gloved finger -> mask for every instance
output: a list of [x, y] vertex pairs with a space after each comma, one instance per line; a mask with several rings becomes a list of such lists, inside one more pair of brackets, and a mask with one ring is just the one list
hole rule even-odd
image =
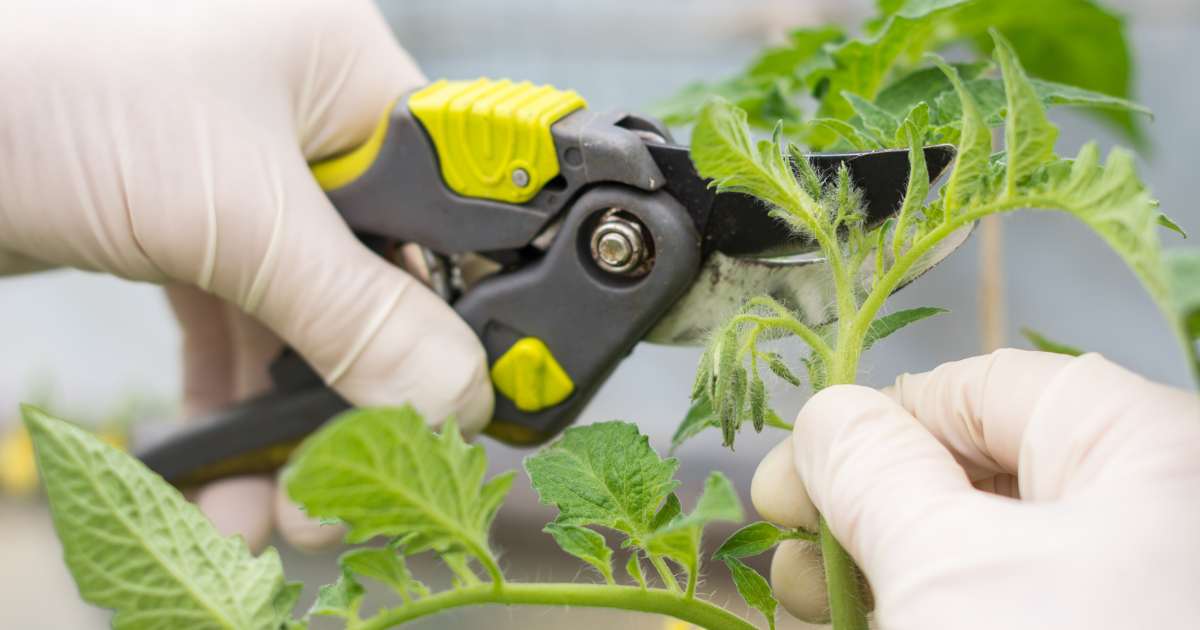
[[[781, 542], [774, 552], [770, 569], [770, 576], [773, 594], [778, 598], [780, 604], [793, 616], [803, 621], [814, 624], [827, 624], [830, 619], [830, 608], [822, 554], [818, 543], [792, 539]], [[875, 601], [873, 591], [861, 573], [859, 577], [863, 590], [863, 601], [868, 611], [875, 610]]]
[[824, 624], [830, 621], [830, 611], [822, 557], [819, 545], [798, 539], [781, 542], [773, 554], [770, 572], [770, 577], [773, 593], [783, 607], [793, 616], [808, 623]]
[[763, 519], [783, 527], [792, 528], [801, 527], [815, 533], [819, 527], [819, 515], [796, 470], [793, 455], [793, 436], [789, 435], [768, 453], [760, 463], [752, 479], [751, 498], [755, 509]]
[[241, 534], [250, 550], [256, 554], [265, 548], [274, 528], [272, 507], [275, 493], [275, 481], [271, 475], [248, 475], [228, 478], [206, 484], [196, 496], [194, 502], [214, 524], [222, 535]]
[[895, 385], [881, 390], [915, 417], [954, 455], [974, 482], [1001, 473], [1018, 474], [1019, 451], [1028, 418], [1050, 383], [1074, 358], [1066, 355], [1003, 349], [987, 355], [944, 364], [930, 372], [916, 375], [904, 374], [897, 378]]
[[[260, 324], [235, 309], [218, 297], [186, 284], [176, 283], [165, 286], [165, 290], [183, 332], [184, 389], [183, 414], [185, 422], [207, 411], [240, 401], [259, 392], [251, 390], [257, 385], [261, 389], [262, 377], [247, 376], [261, 360], [253, 360], [256, 354], [262, 354], [264, 344], [251, 338], [264, 333], [274, 340], [274, 351], [277, 355], [280, 343]], [[253, 553], [261, 552], [275, 528], [274, 502], [275, 482], [271, 475], [250, 475], [219, 480], [202, 486], [193, 500], [225, 536], [240, 532]]]
[[[289, 37], [280, 60], [286, 65], [282, 73], [291, 79], [296, 101], [294, 132], [306, 161], [313, 162], [348, 151], [364, 142], [374, 130], [385, 110], [403, 94], [429, 82], [412, 57], [400, 46], [376, 4], [368, 0], [307, 0], [299, 10], [294, 2], [286, 3], [286, 12], [269, 6], [271, 33], [284, 32]], [[296, 22], [282, 29], [273, 23], [280, 19]], [[240, 5], [239, 0], [223, 0]]]
[[183, 380], [183, 401], [182, 416], [186, 419], [233, 403], [232, 370], [233, 348], [223, 299], [182, 282], [165, 285], [164, 289], [180, 327], [182, 336]]
[[232, 397], [235, 402], [240, 402], [263, 394], [273, 390], [274, 386], [269, 370], [271, 363], [279, 357], [284, 347], [284, 342], [259, 320], [244, 313], [232, 305], [224, 302], [232, 347]]
[[198, 414], [245, 400], [269, 391], [273, 385], [268, 368], [282, 350], [283, 342], [260, 322], [218, 297], [187, 284], [174, 283], [166, 286], [165, 290], [183, 334], [184, 390], [184, 418], [192, 418]]
[[1148, 453], [1160, 455], [1158, 461], [1171, 461], [1170, 453], [1197, 447], [1193, 420], [1200, 411], [1195, 394], [1153, 383], [1092, 353], [1076, 358], [1061, 355], [1007, 349], [985, 356], [947, 364], [927, 374], [901, 376], [890, 393], [953, 453], [976, 480], [997, 472], [1016, 474], [1021, 498], [1051, 501], [1129, 463], [1129, 474], [1108, 474], [1109, 481], [1135, 483], [1144, 475], [1159, 472], [1141, 465]]
[[274, 518], [280, 533], [287, 542], [297, 548], [308, 551], [319, 551], [330, 547], [344, 539], [347, 531], [343, 525], [322, 525], [318, 519], [310, 518], [300, 506], [290, 500], [282, 484], [278, 484], [273, 511]]
[[0, 277], [12, 275], [16, 275], [51, 269], [59, 266], [26, 255], [18, 252], [0, 248]]
[[872, 388], [840, 384], [817, 393], [800, 411], [794, 428], [793, 455], [796, 469], [809, 495], [833, 533], [879, 589], [912, 565], [913, 555], [940, 548], [949, 532], [945, 528], [969, 527], [989, 514], [975, 505], [962, 509], [976, 497], [980, 497], [950, 453], [912, 416], [892, 400]]

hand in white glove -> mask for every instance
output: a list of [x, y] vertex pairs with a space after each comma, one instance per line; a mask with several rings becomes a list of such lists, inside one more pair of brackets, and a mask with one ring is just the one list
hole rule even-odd
[[[308, 171], [308, 163], [344, 152], [362, 143], [397, 97], [427, 81], [368, 0], [189, 0], [167, 3], [149, 0], [7, 2], [0, 10], [0, 275], [65, 265], [111, 273], [127, 279], [165, 284], [185, 331], [186, 410], [193, 414], [262, 392], [269, 384], [265, 368], [285, 342], [300, 352], [339, 393], [359, 406], [411, 402], [433, 420], [456, 414], [465, 432], [479, 431], [490, 417], [493, 401], [483, 349], [471, 330], [432, 292], [358, 243]], [[241, 530], [252, 547], [262, 547], [272, 527], [273, 481], [254, 478], [227, 481], [203, 491], [198, 500], [224, 531]], [[293, 535], [317, 545], [338, 531], [297, 527]], [[285, 523], [298, 522], [294, 508], [285, 509]]]
[[[834, 386], [814, 396], [799, 413], [794, 434], [762, 461], [751, 491], [761, 516], [782, 525], [815, 527], [816, 508], [865, 573], [874, 592], [877, 622], [882, 629], [999, 628], [1200, 628], [1200, 401], [1196, 394], [1153, 383], [1094, 354], [1077, 357], [1003, 349], [991, 355], [944, 365], [930, 373], [903, 376], [882, 392], [858, 386]], [[770, 573], [777, 595], [787, 609], [810, 620], [826, 614], [818, 552], [791, 542], [777, 550]]]

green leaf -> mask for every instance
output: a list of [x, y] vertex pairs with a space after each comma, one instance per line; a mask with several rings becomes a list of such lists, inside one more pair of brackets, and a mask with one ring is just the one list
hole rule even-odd
[[726, 446], [732, 446], [734, 439], [734, 432], [739, 431], [744, 418], [748, 400], [748, 370], [739, 364], [736, 369], [736, 377], [733, 384], [733, 395], [727, 398], [727, 404], [723, 407], [721, 420]]
[[1176, 232], [1186, 239], [1187, 235], [1183, 229], [1171, 219], [1163, 213], [1159, 213], [1157, 217], [1157, 223], [1162, 226]]
[[795, 386], [800, 386], [800, 379], [793, 374], [783, 361], [782, 356], [776, 352], [767, 352], [764, 356], [771, 371], [777, 376]]
[[1171, 291], [1171, 303], [1180, 320], [1184, 325], [1191, 340], [1200, 339], [1200, 250], [1190, 249], [1175, 249], [1166, 251], [1164, 258], [1166, 272]]
[[819, 199], [821, 195], [822, 185], [820, 180], [813, 169], [811, 163], [798, 146], [793, 143], [789, 142], [787, 146], [787, 150], [793, 166], [794, 170], [799, 172], [797, 175], [802, 188], [809, 197], [813, 199]]
[[927, 54], [940, 67], [954, 86], [960, 98], [963, 113], [961, 133], [955, 167], [945, 188], [945, 207], [948, 215], [952, 215], [957, 209], [967, 205], [972, 199], [981, 195], [987, 191], [987, 183], [992, 173], [990, 162], [992, 140], [991, 135], [980, 116], [978, 109], [959, 78], [955, 69], [949, 66], [937, 55]]
[[735, 424], [740, 418], [740, 401], [738, 400], [740, 368], [739, 361], [739, 338], [736, 324], [731, 323], [726, 325], [718, 337], [714, 355], [717, 359], [714, 374], [714, 386], [711, 396], [714, 414], [718, 417], [727, 444], [732, 442], [732, 433]]
[[706, 394], [693, 404], [672, 438], [669, 454], [673, 454], [676, 449], [686, 441], [698, 434], [707, 428], [720, 426], [720, 420], [713, 412], [711, 402]]
[[639, 540], [652, 531], [656, 508], [680, 483], [672, 478], [679, 465], [678, 459], [661, 460], [649, 445], [647, 437], [639, 433], [636, 425], [618, 421], [568, 428], [556, 442], [523, 460], [525, 467], [542, 503], [556, 505], [561, 511], [555, 522], [566, 525], [599, 524], [628, 534], [632, 539]]
[[853, 109], [843, 95], [846, 91], [870, 99], [874, 98], [885, 75], [900, 54], [910, 43], [911, 39], [922, 37], [923, 28], [930, 20], [926, 17], [915, 19], [897, 15], [892, 17], [880, 31], [869, 38], [852, 40], [838, 46], [827, 48], [833, 64], [829, 70], [810, 74], [805, 81], [814, 89], [823, 84], [824, 92], [818, 112], [820, 116], [846, 120], [853, 114]]
[[[930, 123], [930, 110], [927, 103], [921, 102], [914, 106], [906, 115], [904, 120], [895, 133], [894, 147], [922, 147], [926, 144], [925, 139]], [[919, 152], [922, 165], [924, 162], [923, 150]], [[910, 159], [910, 163], [913, 167], [912, 172], [920, 172], [915, 169], [915, 165]], [[923, 197], [915, 203], [923, 202]], [[928, 188], [928, 181], [926, 181], [926, 191]], [[914, 155], [910, 151], [910, 157]]]
[[673, 491], [656, 514], [651, 524], [651, 531], [656, 531], [665, 527], [679, 515], [682, 511], [681, 501]]
[[[1132, 112], [1152, 117], [1150, 110], [1134, 102], [1086, 90], [1073, 86], [1024, 77], [1044, 109], [1054, 105], [1073, 106]], [[1004, 117], [1008, 109], [1007, 94], [1003, 78], [980, 77], [963, 83], [966, 90], [973, 98], [987, 127], [997, 127], [1004, 124]], [[948, 122], [951, 117], [955, 119], [961, 117], [961, 100], [953, 90], [939, 94], [935, 100], [941, 116], [941, 122]]]
[[305, 507], [309, 515], [339, 517], [349, 528], [348, 541], [364, 541], [378, 535], [406, 537], [409, 553], [432, 547], [440, 553], [465, 552], [478, 558], [497, 579], [500, 573], [487, 541], [489, 527], [513, 480], [515, 471], [499, 475], [482, 484], [488, 462], [482, 445], [465, 445], [452, 417], [445, 422], [441, 435], [431, 431], [420, 414], [409, 406], [397, 408], [356, 409], [338, 416], [303, 443], [293, 456], [283, 478], [292, 499]]
[[865, 126], [879, 134], [883, 139], [895, 138], [901, 122], [893, 115], [854, 93], [843, 91], [843, 96], [849, 103], [854, 111], [862, 120]]
[[343, 566], [341, 575], [336, 583], [331, 585], [324, 585], [319, 588], [318, 597], [309, 611], [310, 615], [343, 617], [349, 619], [357, 619], [357, 610], [367, 590], [358, 583], [354, 571], [347, 567]]
[[307, 617], [300, 620], [295, 619], [289, 615], [282, 623], [282, 630], [308, 630], [308, 619]]
[[[916, 105], [921, 102], [932, 105], [939, 95], [947, 92], [954, 93], [954, 87], [941, 68], [933, 67], [914, 71], [880, 91], [873, 100], [875, 105], [897, 117], [902, 117]], [[979, 62], [949, 64], [958, 71], [962, 80], [969, 82], [993, 66], [988, 60]], [[939, 118], [938, 110], [931, 108], [930, 119], [944, 124], [952, 121], [945, 118]], [[957, 120], [961, 116], [955, 116], [952, 120]]]
[[[291, 617], [291, 613], [298, 602], [303, 590], [304, 583], [299, 581], [290, 581], [285, 583], [283, 588], [279, 592], [274, 599], [272, 604], [277, 618], [284, 620], [283, 624], [286, 629], [288, 626], [288, 621]], [[307, 627], [306, 623], [300, 627]]]
[[744, 519], [744, 511], [740, 500], [733, 484], [725, 475], [718, 471], [713, 471], [706, 482], [704, 490], [695, 507], [686, 519], [690, 524], [704, 525], [717, 520], [738, 522]]
[[713, 386], [714, 354], [714, 345], [710, 343], [705, 345], [705, 350], [698, 365], [697, 375], [693, 385], [693, 389], [690, 400], [694, 403], [708, 396], [712, 390]]
[[1129, 100], [1085, 89], [1077, 86], [1060, 83], [1029, 78], [1028, 81], [1042, 102], [1044, 107], [1055, 105], [1079, 106], [1125, 113], [1137, 113], [1153, 120], [1153, 112], [1141, 104]]
[[783, 540], [786, 533], [770, 522], [761, 521], [744, 527], [731, 535], [711, 557], [715, 560], [722, 560], [726, 558], [738, 558], [756, 555], [760, 554], [770, 549]]
[[1200, 383], [1200, 354], [1197, 350], [1195, 340], [1200, 338], [1200, 250], [1189, 249], [1187, 250], [1169, 250], [1164, 257], [1165, 271], [1171, 295], [1169, 307], [1173, 309], [1172, 315], [1176, 322], [1175, 326], [1185, 353], [1191, 365], [1194, 378]]
[[1023, 328], [1020, 332], [1040, 351], [1074, 356], [1084, 355], [1084, 351], [1069, 345], [1059, 343], [1048, 339], [1039, 333], [1029, 328]]
[[[910, 173], [907, 184], [907, 190], [900, 212], [896, 218], [893, 240], [893, 259], [898, 259], [909, 238], [911, 227], [917, 219], [918, 212], [924, 210], [924, 200], [928, 194], [929, 184], [923, 144], [921, 140], [919, 123], [922, 111], [921, 104], [914, 108], [914, 112], [905, 122], [902, 132], [905, 137], [905, 143], [909, 148]], [[883, 245], [876, 248], [875, 256], [882, 276], [882, 261], [886, 260]], [[879, 231], [882, 239], [886, 229]]]
[[30, 406], [21, 407], [31, 437], [66, 562], [76, 580], [82, 598], [95, 605], [116, 610], [111, 625], [116, 630], [148, 630], [156, 628], [247, 630], [274, 630], [281, 626], [294, 603], [295, 585], [286, 585], [278, 555], [271, 547], [255, 559], [238, 535], [223, 538], [202, 512], [139, 461], [82, 430]]
[[990, 31], [996, 43], [995, 53], [1003, 73], [1007, 97], [1007, 114], [1005, 127], [1006, 183], [1009, 196], [1016, 195], [1018, 185], [1040, 168], [1054, 159], [1053, 153], [1058, 131], [1047, 119], [1040, 100], [1027, 80], [1025, 74], [1008, 41], [994, 28]]
[[756, 432], [761, 432], [765, 425], [766, 419], [765, 411], [767, 403], [765, 385], [761, 379], [754, 377], [751, 381], [749, 391], [750, 412], [752, 422]]
[[[1068, 84], [1091, 91], [1123, 98], [1129, 97], [1131, 71], [1128, 48], [1123, 34], [1124, 20], [1094, 2], [1086, 0], [977, 0], [948, 15], [939, 27], [955, 32], [949, 39], [967, 38], [975, 43], [980, 52], [990, 51], [994, 44], [987, 30], [993, 26], [1005, 35], [1030, 74], [1045, 80]], [[1139, 129], [1129, 112], [1117, 110], [1101, 110], [1101, 114], [1136, 142], [1140, 139]]]
[[587, 562], [596, 568], [609, 584], [614, 584], [611, 565], [612, 550], [608, 547], [603, 536], [593, 530], [574, 525], [564, 525], [557, 523], [549, 523], [543, 531], [552, 535], [563, 550]]
[[411, 592], [428, 596], [428, 590], [419, 582], [413, 580], [399, 549], [399, 540], [394, 540], [385, 548], [359, 548], [344, 553], [339, 559], [339, 565], [353, 570], [357, 575], [376, 580], [393, 588], [408, 602]]
[[725, 557], [724, 560], [731, 570], [735, 584], [739, 593], [748, 605], [760, 611], [768, 621], [769, 627], [773, 630], [775, 626], [775, 611], [779, 601], [772, 597], [770, 586], [766, 579], [734, 557]]
[[643, 591], [646, 589], [646, 582], [644, 574], [641, 567], [640, 558], [640, 551], [635, 547], [626, 565], [626, 572], [637, 581]]
[[858, 150], [861, 151], [878, 150], [883, 148], [881, 143], [875, 139], [863, 133], [849, 123], [837, 119], [829, 118], [820, 118], [812, 121], [814, 124], [823, 126], [831, 130], [843, 138]]
[[941, 313], [949, 313], [950, 311], [946, 309], [927, 307], [920, 307], [896, 312], [877, 318], [870, 325], [864, 337], [862, 345], [863, 352], [870, 349], [874, 343], [910, 324]]
[[667, 556], [678, 562], [693, 576], [697, 575], [699, 564], [698, 559], [700, 536], [703, 527], [716, 520], [738, 522], [744, 519], [743, 508], [731, 481], [720, 472], [713, 471], [706, 483], [704, 491], [690, 515], [676, 517], [667, 527], [655, 531], [646, 538], [644, 548], [651, 553]]
[[808, 359], [802, 359], [806, 365], [808, 373], [810, 386], [814, 394], [822, 390], [826, 387], [826, 368], [824, 359], [816, 352], [812, 352]]
[[798, 29], [788, 33], [788, 43], [782, 46], [767, 48], [747, 67], [746, 74], [750, 75], [787, 76], [795, 76], [798, 65], [816, 55], [823, 45], [829, 42], [838, 42], [846, 38], [843, 29], [837, 25], [827, 25], [816, 29]]
[[1059, 208], [1067, 211], [1090, 226], [1126, 261], [1158, 304], [1169, 314], [1172, 310], [1168, 307], [1170, 293], [1162, 263], [1157, 235], [1159, 212], [1147, 189], [1138, 179], [1133, 157], [1129, 152], [1116, 148], [1111, 151], [1104, 167], [1099, 166], [1099, 151], [1093, 142], [1083, 147], [1075, 160], [1057, 162], [1047, 166], [1032, 179], [1030, 195], [1038, 195], [1046, 206]]
[[661, 119], [664, 123], [673, 126], [694, 122], [708, 101], [715, 96], [725, 99], [747, 114], [749, 123], [759, 128], [771, 128], [780, 120], [790, 129], [799, 129], [803, 113], [793, 102], [791, 96], [795, 81], [790, 78], [782, 78], [770, 75], [743, 75], [708, 83], [696, 82], [673, 94], [652, 103], [647, 107], [647, 112]]
[[797, 180], [790, 161], [784, 157], [777, 130], [773, 141], [752, 142], [745, 113], [721, 99], [713, 99], [702, 110], [692, 136], [691, 156], [700, 175], [711, 178], [718, 191], [734, 191], [753, 195], [784, 211], [784, 218], [797, 229], [812, 232], [818, 229], [825, 212], [817, 202], [806, 194]]

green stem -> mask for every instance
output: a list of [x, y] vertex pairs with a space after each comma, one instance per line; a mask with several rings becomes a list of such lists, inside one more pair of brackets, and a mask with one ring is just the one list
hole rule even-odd
[[471, 568], [467, 557], [461, 554], [447, 554], [442, 557], [443, 562], [458, 576], [460, 583], [464, 586], [473, 586], [481, 583], [481, 581]]
[[789, 540], [796, 539], [818, 544], [820, 543], [820, 536], [819, 532], [814, 532], [801, 527], [786, 531], [784, 539]]
[[833, 351], [816, 332], [812, 330], [790, 315], [773, 318], [765, 318], [752, 315], [743, 314], [735, 316], [734, 320], [738, 322], [750, 322], [760, 326], [785, 328], [798, 336], [824, 359], [828, 362], [833, 358]]
[[699, 567], [697, 562], [697, 565], [690, 568], [689, 571], [687, 586], [685, 596], [688, 599], [694, 599], [698, 580]]
[[832, 627], [836, 630], [868, 630], [867, 612], [862, 589], [854, 563], [850, 556], [829, 530], [824, 518], [820, 518], [820, 539], [829, 598]]
[[419, 618], [454, 608], [486, 604], [560, 606], [611, 608], [664, 615], [710, 630], [757, 630], [756, 626], [714, 604], [698, 599], [687, 599], [681, 594], [659, 589], [642, 589], [638, 587], [577, 584], [521, 584], [503, 583], [499, 589], [487, 584], [448, 591], [388, 610], [362, 623], [357, 630], [382, 630]]
[[[833, 630], [868, 630], [867, 611], [862, 589], [853, 560], [828, 528], [823, 515], [820, 519], [819, 540], [822, 550]], [[855, 383], [862, 343], [854, 327], [859, 325], [857, 316], [853, 325], [840, 331], [835, 359], [832, 365], [827, 365], [828, 385], [851, 384]], [[868, 326], [873, 316], [866, 320]]]
[[655, 567], [664, 581], [666, 586], [671, 593], [681, 593], [677, 580], [674, 575], [660, 555], [647, 551], [647, 556]]

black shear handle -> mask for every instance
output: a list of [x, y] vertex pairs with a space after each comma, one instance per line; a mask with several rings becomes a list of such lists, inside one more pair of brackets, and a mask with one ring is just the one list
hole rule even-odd
[[[521, 339], [534, 337], [544, 344], [574, 386], [569, 397], [538, 411], [524, 411], [502, 393], [497, 393], [494, 417], [486, 432], [514, 445], [544, 443], [574, 421], [610, 373], [686, 288], [699, 271], [701, 239], [687, 210], [665, 191], [649, 192], [621, 185], [599, 185], [584, 193], [570, 208], [555, 240], [542, 258], [481, 281], [453, 305], [484, 343], [490, 368]], [[281, 466], [297, 443], [331, 417], [349, 407], [298, 355], [288, 350], [271, 368], [277, 391], [215, 413], [136, 453], [151, 469], [180, 486], [231, 475], [273, 470]], [[603, 218], [616, 209], [642, 226], [651, 256], [638, 273], [607, 272], [592, 256], [592, 238]]]
[[[666, 192], [648, 192], [620, 185], [600, 185], [583, 194], [570, 209], [557, 237], [543, 258], [510, 272], [486, 279], [461, 298], [454, 307], [485, 344], [490, 367], [518, 341], [532, 336], [544, 343], [575, 386], [568, 398], [540, 411], [522, 411], [513, 400], [498, 392], [493, 419], [486, 432], [514, 445], [544, 443], [573, 422], [611, 372], [684, 291], [698, 272], [700, 260], [699, 235], [686, 209]], [[649, 243], [648, 269], [642, 273], [620, 273], [607, 270], [595, 260], [591, 244], [601, 221], [616, 208], [641, 225]]]

